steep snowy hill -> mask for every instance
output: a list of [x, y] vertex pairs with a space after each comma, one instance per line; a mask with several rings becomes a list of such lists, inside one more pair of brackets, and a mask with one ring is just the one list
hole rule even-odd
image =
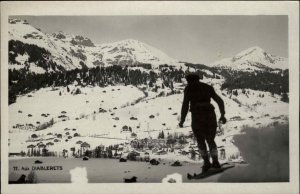
[[218, 67], [226, 69], [238, 70], [243, 71], [263, 70], [267, 70], [282, 69], [280, 70], [288, 69], [288, 60], [287, 58], [275, 56], [266, 52], [261, 48], [256, 46], [247, 49], [239, 53], [233, 57], [231, 58], [226, 58], [215, 62], [209, 65], [209, 66], [214, 67]]
[[43, 73], [47, 71], [55, 71], [65, 69], [73, 69], [79, 67], [79, 63], [75, 64], [72, 60], [68, 60], [69, 52], [63, 48], [69, 46], [66, 44], [62, 45], [63, 41], [55, 41], [59, 39], [44, 33], [38, 29], [30, 25], [26, 21], [15, 19], [9, 19], [9, 34], [10, 38], [9, 45], [9, 69], [20, 69], [25, 67], [29, 71], [39, 73]]
[[20, 69], [24, 68], [28, 71], [39, 73], [64, 70], [87, 67], [119, 65], [138, 66], [144, 66], [156, 68], [160, 65], [166, 64], [173, 65], [179, 65], [178, 61], [169, 57], [161, 51], [137, 40], [126, 40], [108, 44], [96, 45], [88, 38], [77, 35], [72, 35], [61, 32], [55, 33], [51, 35], [43, 32], [39, 29], [35, 28], [25, 21], [17, 19], [9, 19], [9, 34], [10, 38], [9, 45], [9, 57], [10, 69]]

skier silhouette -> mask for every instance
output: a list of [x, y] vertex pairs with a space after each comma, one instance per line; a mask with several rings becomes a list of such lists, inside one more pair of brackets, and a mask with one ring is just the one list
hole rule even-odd
[[[214, 140], [216, 135], [217, 123], [213, 105], [210, 102], [211, 98], [218, 103], [219, 109], [221, 113], [220, 122], [224, 124], [226, 123], [224, 104], [223, 100], [215, 93], [213, 87], [199, 81], [199, 76], [196, 74], [190, 74], [186, 76], [187, 83], [188, 83], [184, 91], [184, 96], [181, 113], [181, 120], [178, 127], [182, 127], [189, 109], [189, 103], [192, 116], [192, 129], [197, 141], [199, 149], [200, 154], [204, 161], [204, 165], [202, 167], [202, 172], [206, 172], [210, 167], [217, 168], [221, 168], [220, 164], [218, 160], [218, 153], [217, 146]], [[212, 164], [210, 163], [210, 159], [205, 141], [207, 142], [212, 160]]]

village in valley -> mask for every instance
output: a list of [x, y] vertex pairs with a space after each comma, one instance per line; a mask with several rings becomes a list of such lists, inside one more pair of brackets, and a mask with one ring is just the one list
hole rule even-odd
[[[73, 109], [73, 103], [64, 105], [63, 111], [57, 111], [61, 106], [54, 106], [53, 110], [49, 109], [48, 113], [41, 113], [39, 108], [24, 117], [25, 111], [17, 109], [19, 107], [13, 104], [11, 110], [16, 112], [19, 118], [14, 120], [16, 124], [12, 122], [11, 137], [9, 140], [10, 144], [10, 156], [37, 157], [88, 158], [106, 158], [148, 162], [152, 159], [159, 160], [187, 162], [201, 162], [201, 160], [195, 138], [189, 125], [190, 117], [188, 117], [186, 126], [182, 128], [178, 128], [178, 121], [180, 117], [176, 110], [180, 110], [181, 107], [182, 93], [179, 92], [184, 88], [177, 82], [174, 86], [177, 92], [171, 95], [165, 96], [160, 96], [162, 88], [158, 88], [158, 92], [149, 92], [145, 95], [145, 91], [138, 93], [139, 89], [134, 87], [116, 86], [109, 86], [105, 88], [99, 88], [100, 92], [92, 88], [76, 86], [70, 86], [54, 90], [49, 88], [20, 97], [19, 102], [26, 104], [35, 103], [34, 97], [43, 95], [52, 96], [49, 100], [41, 101], [40, 106], [47, 107], [50, 101], [52, 104], [66, 102], [73, 97], [82, 96], [75, 105], [84, 107], [78, 114], [77, 109]], [[227, 129], [230, 125], [223, 125], [219, 124], [216, 139], [219, 151], [220, 159], [224, 161], [244, 162], [237, 147], [233, 143], [232, 134], [238, 133], [239, 127], [235, 126], [228, 130]], [[137, 95], [130, 102], [120, 101], [122, 96], [117, 94], [124, 90], [128, 92], [133, 92]], [[22, 119], [31, 123], [35, 120], [49, 119], [42, 124], [37, 124], [33, 126], [19, 124]], [[100, 98], [105, 96], [113, 99], [117, 98], [118, 104], [105, 104], [107, 99]], [[243, 126], [243, 123], [239, 123], [240, 117], [231, 117], [231, 125], [238, 124]], [[94, 96], [84, 94], [89, 94], [89, 92], [99, 94], [98, 99], [91, 100]], [[102, 106], [96, 111], [92, 111], [99, 102]], [[13, 138], [24, 139], [21, 141], [10, 143]], [[79, 87], [82, 92], [78, 95], [71, 92], [78, 90]], [[164, 88], [166, 94], [172, 90]], [[12, 150], [21, 150], [21, 152], [15, 152]], [[158, 106], [164, 103], [164, 107]], [[150, 112], [141, 111], [144, 109]], [[148, 90], [152, 90], [150, 86]], [[55, 113], [59, 112], [55, 117]], [[274, 119], [270, 118], [270, 122]]]
[[[152, 137], [141, 139], [137, 139], [135, 133], [132, 133], [125, 128], [121, 131], [124, 133], [131, 133], [131, 137], [123, 143], [106, 146], [100, 145], [93, 149], [91, 147], [89, 143], [80, 141], [81, 140], [76, 141], [76, 145], [68, 150], [64, 149], [61, 151], [49, 151], [54, 144], [61, 141], [63, 137], [62, 134], [54, 134], [55, 137], [44, 139], [50, 142], [43, 144], [34, 133], [28, 141], [32, 144], [27, 146], [27, 153], [23, 151], [19, 154], [10, 154], [10, 156], [37, 157], [60, 157], [69, 158], [67, 157], [81, 158], [85, 157], [92, 158], [105, 158], [125, 160], [136, 161], [142, 161], [149, 162], [152, 158], [160, 160], [163, 159], [187, 161], [198, 161], [201, 159], [195, 139], [191, 130], [189, 135], [185, 135], [182, 133], [176, 133], [173, 135], [164, 135], [164, 131], [160, 132], [157, 138], [152, 139]], [[221, 145], [220, 150], [220, 159], [222, 160], [226, 159], [225, 149]], [[76, 129], [71, 130], [67, 128], [65, 130], [68, 140], [72, 138], [71, 134], [67, 131], [76, 131]], [[230, 159], [235, 159], [239, 157], [239, 155], [231, 155]], [[80, 137], [78, 133], [74, 132], [73, 137]], [[51, 132], [46, 135], [53, 135]], [[49, 140], [53, 140], [53, 142], [49, 141]], [[34, 145], [37, 141], [38, 143]]]

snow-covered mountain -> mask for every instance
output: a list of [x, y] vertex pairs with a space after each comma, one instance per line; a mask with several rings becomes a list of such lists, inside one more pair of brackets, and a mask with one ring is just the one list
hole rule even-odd
[[[20, 69], [25, 68], [29, 71], [39, 73], [55, 71], [68, 70], [79, 68], [87, 67], [119, 65], [124, 66], [150, 66], [153, 68], [166, 64], [170, 65], [181, 66], [178, 60], [171, 58], [163, 52], [155, 48], [137, 40], [129, 39], [112, 43], [102, 44], [95, 44], [88, 38], [82, 36], [69, 34], [62, 32], [58, 32], [51, 35], [43, 32], [39, 29], [32, 26], [26, 21], [17, 19], [9, 19], [9, 69]], [[259, 47], [255, 46], [245, 50], [230, 58], [226, 58], [208, 65], [210, 66], [242, 71], [265, 70], [288, 69], [288, 59], [283, 57], [279, 57], [268, 53]]]
[[214, 67], [218, 67], [228, 69], [244, 71], [263, 70], [267, 70], [282, 69], [280, 70], [288, 69], [288, 59], [283, 57], [274, 56], [274, 55], [268, 53], [261, 48], [257, 46], [246, 49], [238, 54], [231, 58], [226, 58], [215, 62], [209, 65], [209, 66]]
[[161, 51], [144, 43], [134, 40], [125, 40], [113, 43], [96, 45], [88, 38], [77, 35], [72, 35], [61, 32], [55, 33], [51, 35], [47, 34], [32, 26], [24, 20], [14, 19], [9, 19], [9, 34], [10, 38], [9, 49], [10, 69], [20, 69], [25, 67], [32, 72], [43, 73], [47, 71], [68, 70], [77, 68], [88, 67], [118, 65], [140, 65], [151, 64], [154, 68], [164, 64], [174, 65], [178, 64], [178, 61], [168, 56]]
[[140, 63], [151, 64], [155, 66], [163, 64], [168, 64], [172, 65], [178, 63], [178, 61], [170, 57], [161, 51], [153, 47], [139, 41], [131, 39], [121, 41], [107, 44], [103, 44], [98, 46], [100, 51], [103, 56], [103, 60], [108, 64], [112, 62], [117, 64], [124, 65]]

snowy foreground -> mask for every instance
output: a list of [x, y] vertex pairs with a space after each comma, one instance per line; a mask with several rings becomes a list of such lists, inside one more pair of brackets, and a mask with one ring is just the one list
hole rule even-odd
[[[279, 125], [275, 127], [267, 127], [260, 130], [249, 128], [245, 130], [246, 133], [235, 137], [235, 144], [241, 151], [243, 157], [250, 163], [246, 164], [234, 163], [236, 167], [204, 179], [194, 180], [188, 180], [186, 175], [200, 172], [201, 161], [192, 163], [187, 161], [181, 162], [182, 166], [170, 166], [174, 162], [163, 158], [159, 165], [152, 165], [148, 162], [141, 162], [133, 161], [121, 162], [115, 159], [90, 159], [85, 161], [80, 158], [55, 158], [47, 157], [10, 159], [9, 164], [9, 181], [15, 181], [23, 174], [27, 176], [27, 180], [31, 180], [34, 183], [122, 183], [125, 178], [137, 177], [137, 183], [157, 183], [161, 182], [165, 183], [198, 182], [287, 182], [289, 179], [289, 157], [288, 138], [289, 134], [288, 125]], [[34, 164], [35, 159], [43, 162], [41, 164]], [[34, 176], [30, 177], [33, 168]], [[268, 141], [264, 141], [267, 137]], [[221, 160], [222, 163], [226, 161]]]
[[[129, 161], [121, 164], [118, 160], [110, 159], [92, 159], [85, 161], [79, 158], [72, 158], [68, 159], [60, 158], [51, 158], [37, 158], [45, 163], [41, 164], [34, 164], [35, 159], [31, 158], [16, 160], [10, 160], [10, 167], [9, 171], [10, 173], [9, 180], [13, 181], [17, 180], [21, 174], [29, 175], [30, 170], [24, 171], [26, 170], [14, 171], [12, 166], [23, 167], [30, 167], [30, 169], [34, 166], [35, 168], [43, 166], [62, 166], [62, 170], [34, 170], [37, 182], [38, 183], [68, 183], [72, 182], [72, 171], [82, 169], [81, 173], [77, 174], [77, 178], [82, 180], [87, 178], [88, 183], [122, 183], [124, 178], [130, 178], [134, 176], [138, 177], [137, 182], [142, 183], [156, 183], [163, 182], [163, 179], [170, 175], [174, 178], [174, 174], [179, 174], [179, 176], [183, 182], [217, 182], [221, 174], [218, 174], [203, 180], [188, 180], [186, 176], [189, 173], [201, 173], [201, 164], [184, 162], [183, 166], [177, 167], [170, 166], [170, 162], [166, 161], [156, 166], [152, 166], [150, 163]], [[241, 164], [241, 167], [246, 166]]]

